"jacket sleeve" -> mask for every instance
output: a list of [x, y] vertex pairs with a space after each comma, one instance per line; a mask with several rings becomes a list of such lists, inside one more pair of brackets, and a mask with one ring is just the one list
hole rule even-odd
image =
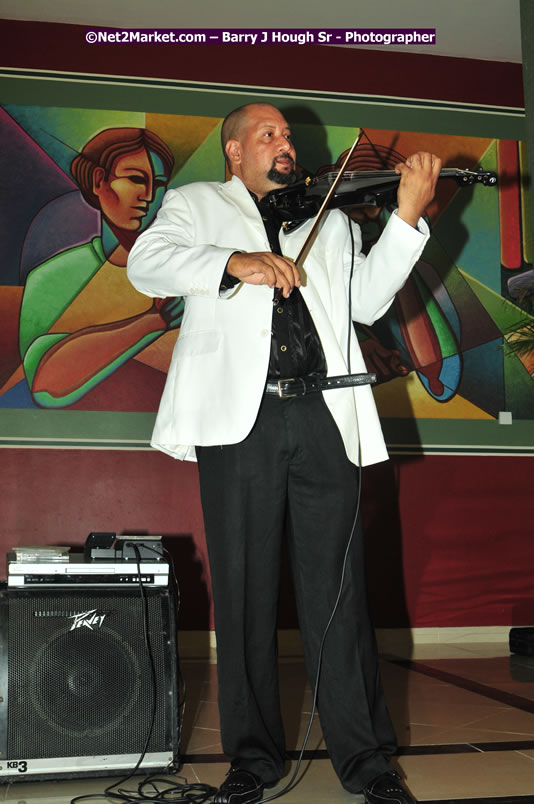
[[219, 297], [221, 280], [228, 260], [237, 248], [223, 248], [207, 243], [198, 243], [195, 231], [195, 217], [200, 211], [193, 211], [185, 194], [179, 190], [170, 190], [166, 194], [156, 219], [147, 230], [138, 237], [129, 255], [127, 267], [128, 278], [137, 290], [151, 297], [168, 297], [197, 295], [212, 298]]
[[428, 225], [420, 218], [417, 230], [393, 213], [379, 238], [367, 256], [360, 253], [361, 243], [361, 234], [359, 226], [352, 226], [354, 241], [354, 265], [352, 265], [352, 245], [348, 225], [344, 253], [345, 280], [348, 288], [351, 273], [352, 318], [356, 322], [369, 325], [384, 315], [391, 305], [396, 294], [402, 287], [420, 256], [429, 237]]

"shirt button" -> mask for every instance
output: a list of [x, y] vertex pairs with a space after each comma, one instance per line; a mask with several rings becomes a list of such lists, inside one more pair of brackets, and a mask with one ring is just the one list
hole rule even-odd
[[287, 346], [286, 345], [282, 345], [280, 348], [281, 351], [284, 352], [287, 350]]
[[276, 310], [276, 312], [280, 314], [283, 313], [284, 309], [283, 307], [277, 307]]

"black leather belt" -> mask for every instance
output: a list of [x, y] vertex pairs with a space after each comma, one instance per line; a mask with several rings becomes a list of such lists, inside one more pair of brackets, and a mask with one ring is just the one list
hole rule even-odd
[[327, 377], [320, 377], [313, 375], [302, 377], [275, 380], [271, 380], [266, 383], [265, 392], [268, 395], [275, 395], [281, 398], [299, 397], [311, 393], [326, 390], [370, 384], [376, 382], [376, 374], [372, 373], [360, 373], [355, 374]]

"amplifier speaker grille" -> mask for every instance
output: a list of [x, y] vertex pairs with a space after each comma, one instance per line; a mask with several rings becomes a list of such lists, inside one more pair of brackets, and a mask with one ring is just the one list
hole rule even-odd
[[[147, 736], [153, 707], [153, 676], [145, 643], [143, 619], [144, 603], [137, 589], [110, 589], [81, 590], [61, 589], [0, 592], [0, 628], [7, 641], [2, 670], [7, 670], [7, 695], [2, 706], [7, 706], [6, 751], [3, 756], [9, 758], [77, 757], [141, 753]], [[156, 682], [156, 716], [148, 752], [177, 751], [178, 705], [176, 686], [176, 625], [172, 601], [167, 589], [146, 588], [148, 631], [153, 656]]]

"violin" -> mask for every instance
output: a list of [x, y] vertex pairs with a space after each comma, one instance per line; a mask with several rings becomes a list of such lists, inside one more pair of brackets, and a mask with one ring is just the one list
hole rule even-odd
[[[328, 209], [357, 206], [371, 206], [380, 207], [394, 204], [401, 176], [392, 170], [349, 172], [343, 174], [328, 204]], [[333, 171], [316, 177], [309, 177], [290, 186], [271, 191], [264, 200], [278, 215], [281, 222], [294, 222], [313, 217], [318, 213], [325, 198], [338, 174]], [[440, 171], [438, 178], [454, 178], [460, 186], [464, 187], [479, 183], [485, 186], [497, 186], [497, 176], [493, 171], [445, 168]]]

